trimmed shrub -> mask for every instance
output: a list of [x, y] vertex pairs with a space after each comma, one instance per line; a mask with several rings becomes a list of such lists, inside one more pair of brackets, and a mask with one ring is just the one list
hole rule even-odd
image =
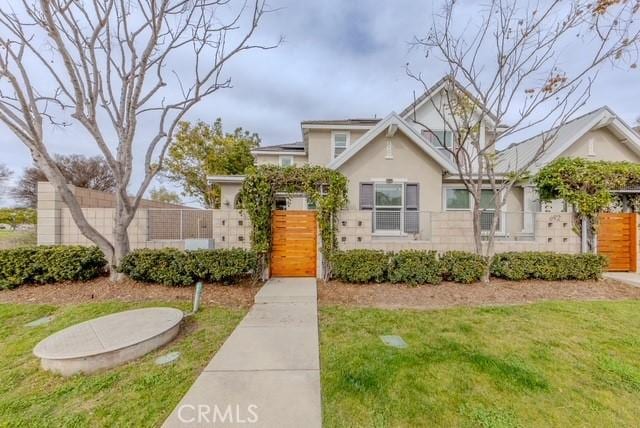
[[332, 277], [343, 281], [353, 283], [382, 282], [386, 280], [389, 263], [389, 255], [382, 251], [361, 249], [345, 251], [338, 251], [332, 257]]
[[231, 283], [255, 271], [257, 262], [255, 253], [240, 249], [227, 249], [186, 251], [170, 248], [163, 249], [142, 249], [134, 251], [125, 256], [121, 262], [118, 270], [134, 280], [174, 286], [180, 286], [193, 285], [196, 281], [221, 282]]
[[163, 249], [141, 249], [128, 253], [121, 261], [118, 271], [137, 281], [156, 283], [175, 286], [192, 285], [195, 281], [188, 268], [188, 262], [187, 253], [173, 248], [165, 248]]
[[11, 288], [28, 283], [52, 283], [64, 281], [85, 281], [96, 277], [105, 273], [105, 267], [107, 263], [101, 251], [96, 247], [74, 246], [33, 246], [4, 250], [0, 250], [0, 288]]
[[491, 273], [494, 277], [517, 281], [532, 279], [551, 280], [590, 280], [600, 278], [607, 265], [605, 256], [593, 254], [561, 254], [549, 252], [510, 252], [496, 255], [491, 266]]
[[191, 251], [187, 253], [189, 261], [188, 269], [192, 274], [194, 278], [209, 282], [218, 282], [233, 283], [246, 276], [257, 271], [257, 257], [254, 252], [241, 249], [219, 249], [217, 250], [201, 250]]
[[404, 250], [392, 255], [391, 255], [388, 274], [389, 280], [394, 283], [425, 284], [439, 284], [442, 280], [439, 264], [436, 251]]
[[440, 267], [442, 276], [445, 280], [455, 282], [468, 284], [476, 282], [480, 280], [486, 267], [486, 262], [483, 257], [474, 253], [459, 251], [450, 251], [440, 255]]

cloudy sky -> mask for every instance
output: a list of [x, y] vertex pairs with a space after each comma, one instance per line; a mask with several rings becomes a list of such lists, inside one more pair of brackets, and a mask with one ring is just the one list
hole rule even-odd
[[[262, 40], [276, 40], [282, 34], [286, 41], [276, 50], [250, 52], [234, 61], [227, 69], [234, 87], [215, 94], [191, 112], [189, 119], [211, 121], [220, 116], [229, 131], [238, 126], [260, 134], [265, 145], [297, 141], [301, 139], [300, 121], [307, 119], [327, 119], [382, 116], [405, 107], [412, 100], [412, 90], [420, 91], [419, 85], [405, 74], [404, 65], [409, 62], [423, 73], [427, 81], [435, 82], [443, 75], [443, 65], [434, 60], [426, 61], [419, 50], [412, 50], [409, 43], [413, 36], [427, 31], [432, 21], [432, 12], [439, 2], [410, 0], [379, 1], [375, 0], [344, 1], [340, 0], [306, 1], [294, 0], [271, 0], [270, 6], [280, 8], [279, 12], [268, 17], [259, 32]], [[606, 104], [631, 124], [640, 114], [638, 99], [640, 89], [638, 72], [619, 70], [601, 74], [585, 111]], [[97, 150], [85, 134], [72, 127], [52, 131], [51, 140], [54, 152], [96, 154]], [[3, 129], [1, 161], [18, 173], [31, 162], [28, 151], [11, 133]]]

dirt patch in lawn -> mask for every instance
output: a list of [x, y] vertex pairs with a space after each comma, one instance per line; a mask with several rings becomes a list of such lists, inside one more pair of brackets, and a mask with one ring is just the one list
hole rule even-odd
[[[195, 287], [174, 287], [142, 283], [127, 279], [117, 283], [112, 283], [106, 278], [99, 278], [88, 282], [72, 282], [43, 285], [26, 285], [10, 290], [0, 290], [0, 303], [73, 304], [111, 300], [128, 301], [166, 301], [177, 300], [192, 301]], [[261, 285], [249, 281], [231, 285], [205, 284], [202, 301], [206, 305], [247, 308], [253, 304], [254, 298]]]
[[512, 282], [493, 279], [490, 285], [476, 284], [467, 285], [454, 283], [443, 283], [439, 285], [423, 285], [414, 287], [394, 284], [349, 284], [333, 281], [325, 283], [319, 280], [318, 289], [319, 301], [322, 306], [337, 305], [360, 307], [432, 309], [465, 306], [481, 306], [523, 304], [549, 300], [611, 300], [640, 299], [640, 289], [612, 280], [605, 279], [598, 281], [562, 281], [558, 282], [534, 281]]

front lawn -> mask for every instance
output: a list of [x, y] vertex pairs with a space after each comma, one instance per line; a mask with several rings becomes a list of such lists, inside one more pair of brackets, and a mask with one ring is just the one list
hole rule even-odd
[[[361, 426], [463, 426], [476, 427], [559, 426], [637, 426], [640, 414], [640, 300], [614, 302], [553, 302], [522, 306], [486, 308], [462, 308], [431, 311], [365, 309], [326, 307], [321, 310], [321, 350], [324, 420], [326, 427]], [[401, 335], [409, 346], [404, 349], [386, 347], [378, 335]]]
[[[40, 370], [39, 362], [31, 353], [36, 343], [50, 334], [75, 323], [122, 310], [151, 306], [170, 306], [188, 310], [189, 303], [138, 303], [104, 302], [69, 306], [0, 304], [0, 426], [25, 426], [34, 427], [71, 426], [75, 427], [116, 426], [154, 427], [161, 425], [226, 338], [245, 314], [246, 310], [215, 307], [205, 307], [193, 318], [187, 319], [178, 338], [166, 346], [140, 359], [118, 368], [87, 376], [78, 375], [69, 379]], [[181, 358], [173, 365], [157, 366], [153, 363], [156, 357], [172, 351], [182, 352]], [[55, 320], [47, 326], [28, 328], [23, 324], [48, 315], [55, 315]]]

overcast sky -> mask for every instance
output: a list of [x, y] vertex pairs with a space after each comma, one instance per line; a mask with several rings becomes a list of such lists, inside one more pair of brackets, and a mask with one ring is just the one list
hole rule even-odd
[[[419, 85], [405, 74], [404, 65], [409, 62], [419, 67], [428, 81], [434, 82], [441, 78], [444, 68], [438, 61], [426, 62], [419, 51], [410, 49], [409, 42], [415, 34], [425, 34], [430, 25], [434, 2], [428, 1], [404, 0], [385, 1], [369, 0], [346, 1], [338, 0], [309, 1], [290, 0], [271, 0], [271, 6], [282, 8], [278, 13], [268, 17], [260, 30], [262, 40], [275, 40], [282, 34], [286, 41], [276, 50], [250, 52], [234, 61], [227, 69], [227, 74], [232, 77], [233, 88], [225, 90], [204, 101], [189, 114], [189, 119], [213, 122], [216, 117], [221, 117], [228, 131], [239, 126], [260, 134], [264, 145], [293, 142], [301, 139], [300, 121], [307, 119], [329, 119], [382, 116], [402, 110], [412, 99], [412, 90], [420, 91]], [[601, 74], [585, 111], [607, 104], [624, 119], [632, 124], [640, 114], [638, 72], [608, 71]], [[94, 144], [74, 127], [54, 131], [51, 136], [55, 152], [97, 154]], [[0, 159], [19, 175], [20, 170], [31, 163], [29, 152], [9, 131], [3, 129], [2, 155]]]

